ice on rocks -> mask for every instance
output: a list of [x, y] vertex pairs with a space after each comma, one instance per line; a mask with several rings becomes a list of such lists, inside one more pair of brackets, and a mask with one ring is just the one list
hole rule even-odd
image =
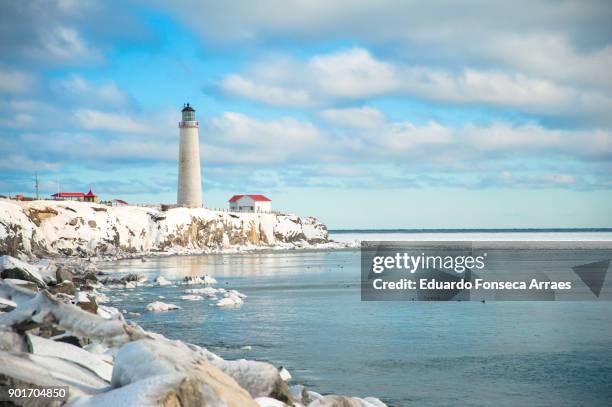
[[203, 297], [198, 295], [186, 294], [188, 295], [183, 295], [179, 297], [181, 300], [194, 301], [202, 300], [203, 298]]
[[239, 407], [256, 407], [257, 405], [248, 392], [229, 376], [210, 363], [204, 351], [200, 348], [177, 341], [172, 341], [165, 339], [158, 340], [143, 340], [132, 342], [122, 347], [117, 355], [111, 383], [112, 387], [120, 387], [152, 379], [156, 377], [164, 380], [187, 380], [192, 393], [201, 400], [200, 405]]
[[285, 403], [275, 399], [268, 397], [259, 397], [255, 399], [255, 401], [260, 407], [284, 407], [288, 406]]
[[242, 306], [244, 302], [240, 297], [234, 295], [230, 295], [228, 296], [223, 298], [217, 301], [215, 305], [218, 307], [225, 308], [233, 308]]
[[183, 284], [190, 285], [212, 285], [217, 284], [217, 280], [210, 276], [206, 275], [205, 275], [201, 277], [199, 276], [186, 276], [183, 280]]
[[155, 278], [154, 283], [159, 286], [168, 286], [173, 284], [173, 283], [162, 276], [159, 276]]
[[212, 287], [203, 287], [205, 288], [186, 289], [184, 292], [187, 294], [203, 294], [209, 296], [215, 296], [218, 290]]
[[146, 307], [147, 310], [151, 312], [162, 312], [167, 311], [176, 310], [180, 309], [180, 307], [174, 304], [166, 303], [159, 301], [154, 301], [156, 302], [149, 303]]
[[91, 371], [107, 382], [110, 382], [113, 368], [112, 364], [107, 363], [107, 361], [95, 354], [73, 345], [62, 342], [57, 342], [52, 340], [39, 337], [28, 333], [27, 338], [32, 353], [37, 355], [53, 357], [67, 360]]
[[291, 374], [289, 372], [286, 368], [282, 367], [281, 367], [279, 371], [279, 374], [282, 380], [283, 380], [286, 382], [290, 381], [292, 378]]

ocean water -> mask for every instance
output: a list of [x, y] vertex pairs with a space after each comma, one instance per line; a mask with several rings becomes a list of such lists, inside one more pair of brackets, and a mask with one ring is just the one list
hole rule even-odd
[[[146, 261], [129, 260], [106, 264], [103, 269], [109, 272], [139, 272], [153, 278], [159, 274], [171, 279], [206, 274], [216, 276], [220, 287], [236, 289], [248, 295], [243, 307], [235, 309], [218, 309], [208, 301], [185, 301], [178, 299], [187, 286], [143, 287], [110, 291], [112, 306], [142, 315], [125, 315], [147, 329], [206, 347], [226, 358], [246, 358], [267, 361], [287, 368], [293, 376], [293, 383], [300, 383], [317, 392], [378, 397], [391, 406], [489, 406], [542, 405], [546, 406], [609, 405], [612, 401], [612, 302], [400, 302], [361, 302], [359, 286], [359, 251], [298, 251], [154, 258]], [[146, 304], [156, 300], [174, 303], [183, 307], [178, 312], [146, 313]], [[612, 240], [609, 232], [592, 232], [598, 240]]]

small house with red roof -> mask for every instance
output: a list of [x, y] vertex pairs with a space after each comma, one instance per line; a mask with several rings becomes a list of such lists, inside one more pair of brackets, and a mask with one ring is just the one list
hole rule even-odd
[[92, 202], [97, 203], [99, 200], [98, 196], [94, 193], [93, 193], [91, 188], [90, 188], [87, 194], [84, 195], [84, 201], [87, 202]]
[[255, 194], [246, 194], [242, 195], [236, 195], [232, 196], [229, 200], [230, 208], [231, 211], [248, 212], [271, 212], [271, 199], [270, 199], [263, 195]]
[[87, 193], [79, 192], [58, 192], [51, 195], [53, 199], [58, 200], [70, 200], [79, 201], [92, 202], [97, 203], [99, 200], [98, 196], [93, 192], [91, 188]]

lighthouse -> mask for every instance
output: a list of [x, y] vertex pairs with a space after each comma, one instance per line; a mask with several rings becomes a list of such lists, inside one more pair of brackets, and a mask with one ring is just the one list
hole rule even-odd
[[177, 205], [185, 207], [202, 207], [201, 176], [199, 146], [199, 124], [195, 118], [195, 110], [187, 103], [182, 110], [182, 119], [179, 124], [180, 134], [179, 165], [179, 169], [177, 199]]

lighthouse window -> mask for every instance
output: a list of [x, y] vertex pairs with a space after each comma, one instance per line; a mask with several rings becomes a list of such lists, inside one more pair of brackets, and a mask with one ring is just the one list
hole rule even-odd
[[187, 111], [183, 112], [183, 121], [195, 121], [195, 112], [193, 111]]

